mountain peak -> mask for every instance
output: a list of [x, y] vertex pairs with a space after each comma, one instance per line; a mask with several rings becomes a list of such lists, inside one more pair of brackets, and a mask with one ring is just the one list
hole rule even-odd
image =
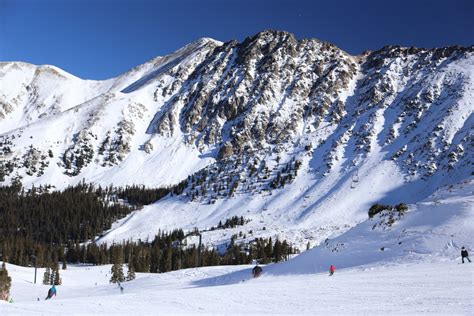
[[220, 46], [223, 45], [223, 42], [207, 37], [202, 37], [192, 42], [191, 45], [193, 44], [197, 45], [212, 44], [216, 46]]
[[296, 41], [294, 34], [285, 31], [281, 31], [272, 29], [268, 29], [259, 32], [254, 35], [247, 37], [242, 43], [243, 46], [248, 45], [248, 44], [257, 42], [261, 44], [267, 44], [271, 42], [279, 42], [290, 39], [288, 40]]

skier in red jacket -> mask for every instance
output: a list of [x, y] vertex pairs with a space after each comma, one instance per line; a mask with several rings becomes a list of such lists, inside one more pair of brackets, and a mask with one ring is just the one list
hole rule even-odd
[[329, 269], [329, 276], [332, 276], [334, 274], [335, 270], [335, 266], [333, 265], [331, 265]]

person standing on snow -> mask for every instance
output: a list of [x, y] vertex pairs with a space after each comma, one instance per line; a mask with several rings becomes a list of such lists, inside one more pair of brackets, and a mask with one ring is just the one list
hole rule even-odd
[[47, 300], [53, 297], [54, 296], [56, 296], [56, 289], [54, 284], [49, 290], [47, 295], [46, 300]]
[[464, 263], [464, 258], [466, 258], [470, 263], [471, 261], [468, 256], [468, 251], [464, 248], [466, 247], [462, 247], [461, 251], [462, 263]]
[[331, 265], [329, 269], [329, 276], [332, 276], [334, 274], [335, 270], [335, 266], [333, 265]]
[[252, 274], [254, 278], [255, 278], [259, 277], [262, 272], [262, 268], [257, 264], [252, 270]]

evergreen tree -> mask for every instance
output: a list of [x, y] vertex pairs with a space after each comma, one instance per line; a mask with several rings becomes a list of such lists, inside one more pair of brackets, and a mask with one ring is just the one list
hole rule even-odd
[[151, 252], [150, 257], [151, 255], [150, 262], [150, 272], [154, 273], [158, 273], [159, 271], [159, 267], [161, 254], [160, 249], [158, 243], [154, 243], [156, 244], [152, 245]]
[[123, 267], [121, 263], [114, 263], [111, 269], [111, 276], [110, 283], [119, 283], [124, 281], [125, 279], [124, 273], [123, 271]]
[[283, 259], [283, 255], [281, 242], [280, 242], [278, 238], [275, 242], [275, 244], [273, 250], [273, 255], [275, 262], [278, 262], [282, 260]]
[[51, 271], [50, 267], [47, 267], [44, 273], [43, 278], [43, 283], [44, 285], [48, 285], [50, 284], [51, 276]]
[[3, 262], [0, 271], [0, 300], [3, 300], [8, 301], [10, 292], [11, 282], [11, 278], [8, 274], [8, 272], [6, 268], [5, 262]]
[[291, 251], [291, 250], [287, 242], [286, 241], [285, 239], [282, 243], [282, 253], [285, 260], [289, 260], [289, 255]]
[[54, 276], [52, 282], [53, 285], [61, 285], [62, 283], [62, 279], [61, 279], [58, 267], [56, 265], [54, 272]]
[[257, 258], [255, 259], [258, 259], [260, 263], [266, 263], [268, 262], [263, 240], [262, 238], [257, 240], [257, 245], [256, 243], [257, 251]]
[[127, 274], [126, 281], [130, 281], [135, 279], [136, 275], [135, 274], [135, 270], [132, 259], [130, 260], [128, 264], [128, 270]]
[[271, 237], [270, 237], [268, 242], [266, 246], [265, 247], [265, 251], [266, 257], [270, 259], [271, 262], [271, 258], [273, 253], [273, 246]]
[[54, 285], [54, 281], [55, 281], [57, 268], [53, 265], [52, 264], [50, 276], [49, 285]]
[[113, 245], [113, 258], [112, 256], [113, 261], [113, 265], [111, 269], [111, 277], [110, 282], [113, 283], [117, 283], [122, 282], [125, 280], [125, 276], [123, 270], [123, 251], [122, 247], [117, 245]]
[[170, 247], [166, 248], [163, 253], [162, 264], [160, 269], [161, 271], [159, 272], [166, 272], [171, 271], [172, 267], [172, 251]]

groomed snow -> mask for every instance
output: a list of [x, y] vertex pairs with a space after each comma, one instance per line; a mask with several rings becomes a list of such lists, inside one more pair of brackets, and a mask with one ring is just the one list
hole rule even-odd
[[[339, 270], [330, 278], [326, 272], [310, 274], [296, 274], [283, 276], [265, 275], [257, 279], [249, 279], [251, 266], [217, 267], [190, 269], [162, 274], [138, 274], [136, 280], [123, 283], [124, 292], [120, 293], [119, 287], [107, 283], [110, 266], [88, 267], [71, 267], [61, 272], [64, 284], [58, 287], [58, 296], [48, 301], [44, 300], [48, 286], [32, 283], [33, 269], [7, 265], [13, 279], [12, 297], [15, 303], [0, 302], [1, 315], [54, 315], [131, 314], [135, 315], [194, 314], [377, 314], [389, 313], [402, 314], [455, 314], [472, 315], [474, 298], [473, 291], [474, 264], [458, 264], [455, 260], [432, 263], [364, 266]], [[233, 279], [236, 283], [219, 285]], [[40, 278], [44, 269], [39, 269]]]

